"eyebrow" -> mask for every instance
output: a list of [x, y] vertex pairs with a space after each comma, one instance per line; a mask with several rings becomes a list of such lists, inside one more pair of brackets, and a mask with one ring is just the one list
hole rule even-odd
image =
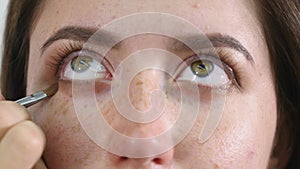
[[87, 42], [93, 35], [93, 37], [90, 42], [95, 42], [99, 45], [107, 46], [115, 44], [117, 37], [112, 34], [109, 32], [103, 30], [97, 31], [97, 29], [92, 27], [81, 27], [69, 26], [58, 30], [58, 31], [48, 39], [45, 42], [41, 47], [42, 53], [52, 44], [56, 41], [61, 40], [70, 40], [82, 42]]
[[[91, 27], [85, 27], [69, 26], [60, 29], [53, 35], [48, 39], [45, 42], [41, 47], [42, 53], [53, 43], [56, 41], [64, 39], [66, 40], [70, 40], [83, 42], [87, 42], [91, 36], [93, 36], [93, 40], [97, 40], [97, 44], [99, 45], [108, 46], [112, 46], [116, 43], [118, 38], [116, 36], [109, 32], [103, 31], [104, 30], [97, 31], [98, 29]], [[252, 56], [246, 48], [236, 39], [231, 36], [227, 35], [224, 35], [220, 33], [212, 33], [205, 35], [210, 41], [214, 48], [215, 47], [224, 47], [233, 49], [243, 54], [248, 61], [253, 62], [253, 58]], [[182, 50], [187, 49], [187, 46], [183, 43], [177, 43], [176, 48], [176, 50]], [[193, 41], [193, 40], [198, 38], [199, 40], [199, 36], [189, 36], [184, 38], [190, 40], [188, 41]], [[118, 44], [113, 47], [117, 48], [122, 44]]]
[[226, 47], [234, 49], [239, 52], [243, 54], [246, 58], [248, 60], [252, 62], [254, 62], [253, 56], [250, 53], [238, 40], [228, 35], [224, 35], [217, 33], [215, 33], [207, 37], [209, 38], [209, 39], [212, 43], [214, 47]]

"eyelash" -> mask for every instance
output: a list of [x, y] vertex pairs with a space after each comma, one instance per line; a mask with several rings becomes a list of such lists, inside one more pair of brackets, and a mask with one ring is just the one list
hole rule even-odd
[[240, 71], [241, 73], [241, 71], [238, 65], [238, 63], [237, 61], [232, 58], [234, 58], [233, 54], [228, 51], [221, 48], [215, 48], [215, 51], [211, 50], [210, 49], [208, 55], [215, 56], [217, 53], [217, 56], [216, 57], [221, 60], [223, 66], [225, 71], [230, 78], [233, 82], [234, 85], [239, 89], [241, 89], [242, 85], [240, 81], [241, 77]]
[[55, 75], [59, 80], [60, 76], [60, 73], [63, 68], [64, 64], [66, 63], [69, 58], [71, 54], [77, 51], [81, 51], [83, 46], [81, 43], [72, 42], [70, 43], [63, 43], [60, 47], [55, 50], [51, 56], [50, 55], [51, 60], [47, 65], [55, 70]]
[[233, 82], [238, 89], [240, 90], [242, 88], [242, 84], [241, 81], [240, 81], [242, 77], [241, 72], [242, 71], [240, 67], [237, 65], [239, 65], [237, 61], [233, 59], [232, 53], [230, 53], [230, 52], [220, 48], [220, 49], [217, 48], [216, 50], [219, 55], [227, 74], [232, 78]]
[[[220, 59], [224, 68], [224, 70], [232, 82], [235, 87], [240, 90], [242, 87], [241, 81], [240, 80], [242, 76], [240, 72], [241, 71], [236, 60], [233, 59], [232, 53], [221, 48], [214, 48], [216, 49], [205, 51], [207, 52], [201, 52], [197, 54], [200, 55], [207, 55], [216, 57], [218, 60], [218, 56], [216, 56], [216, 54], [220, 56]], [[52, 56], [52, 61], [48, 63], [48, 67], [49, 66], [55, 70], [55, 76], [59, 79], [60, 79], [61, 73], [60, 73], [64, 66], [67, 61], [70, 61], [72, 58], [71, 54], [75, 52], [81, 51], [83, 47], [83, 44], [79, 42], [75, 42], [71, 41], [72, 42], [65, 43], [61, 45], [59, 49], [58, 47]]]

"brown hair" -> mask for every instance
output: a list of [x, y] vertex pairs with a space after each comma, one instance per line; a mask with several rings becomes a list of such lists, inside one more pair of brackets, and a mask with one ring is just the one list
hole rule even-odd
[[6, 23], [6, 27], [4, 33], [4, 45], [1, 75], [1, 90], [4, 97], [9, 100], [15, 100], [19, 98], [24, 96], [26, 93], [27, 66], [29, 54], [30, 34], [30, 29], [32, 26], [34, 18], [37, 13], [37, 9], [41, 4], [42, 0], [25, 0], [19, 1], [11, 0], [8, 7], [8, 11]]
[[[281, 155], [291, 154], [288, 164], [282, 163], [278, 163], [278, 168], [286, 167], [292, 169], [300, 168], [300, 145], [299, 147], [300, 139], [300, 90], [300, 56], [300, 28], [299, 5], [299, 0], [258, 0], [261, 13], [261, 20], [265, 34], [266, 39], [269, 50], [273, 74], [276, 87], [277, 99], [278, 121], [275, 145], [272, 156], [278, 158], [279, 162], [286, 158]], [[8, 99], [13, 100], [25, 96], [26, 92], [26, 88], [27, 68], [29, 51], [30, 37], [30, 28], [31, 30], [38, 10], [41, 5], [42, 0], [23, 0], [21, 1], [11, 0], [9, 6], [4, 39], [4, 46], [2, 66], [1, 88], [4, 96]]]
[[276, 157], [280, 161], [277, 168], [284, 168], [286, 165], [285, 161], [287, 154], [292, 154], [289, 161], [287, 168], [295, 169], [300, 167], [299, 158], [300, 160], [300, 120], [300, 74], [300, 25], [299, 0], [261, 0], [261, 3], [262, 21], [267, 44], [269, 49], [270, 57], [275, 83], [277, 98], [277, 106], [278, 116], [277, 131], [275, 141], [275, 145], [272, 156]]

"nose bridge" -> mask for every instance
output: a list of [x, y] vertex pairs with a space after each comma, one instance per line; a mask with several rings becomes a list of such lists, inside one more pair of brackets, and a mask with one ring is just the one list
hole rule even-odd
[[[173, 111], [177, 111], [175, 106], [171, 107], [172, 99], [168, 100], [166, 94], [165, 87], [167, 90], [168, 80], [170, 76], [162, 70], [155, 68], [150, 68], [152, 69], [147, 69], [135, 74], [132, 79], [125, 79], [129, 81], [128, 92], [131, 106], [133, 106], [138, 112], [129, 112], [132, 113], [150, 114], [153, 112], [148, 110], [154, 105], [155, 108], [154, 111], [162, 112], [161, 116], [158, 116], [158, 118], [153, 119], [154, 121], [147, 123], [133, 123], [124, 118], [123, 118], [112, 126], [119, 128], [118, 130], [123, 134], [130, 137], [137, 138], [149, 139], [153, 137], [157, 137], [165, 132], [170, 128], [172, 124], [172, 120], [171, 116], [175, 116], [174, 115]], [[126, 147], [131, 149], [128, 151], [135, 151], [152, 152], [153, 149], [159, 149], [162, 145], [166, 144], [171, 145], [167, 150], [169, 151], [160, 154], [154, 155], [150, 157], [136, 158], [129, 158], [131, 157], [113, 155], [111, 156], [113, 161], [121, 168], [126, 168], [129, 166], [133, 168], [170, 168], [174, 157], [174, 150], [172, 144], [172, 138], [168, 136], [164, 139], [164, 143], [160, 142], [156, 145], [157, 144], [150, 144], [150, 146], [144, 145], [141, 150], [140, 148], [136, 149], [137, 146], [133, 146], [131, 150], [132, 145], [123, 145]], [[162, 102], [160, 101], [164, 100], [165, 107], [160, 109], [161, 106], [155, 107], [157, 102]], [[161, 95], [153, 94], [153, 92], [156, 92], [159, 91], [165, 96]], [[126, 72], [127, 70], [123, 70]]]
[[[165, 81], [165, 74], [163, 71], [156, 69], [147, 69], [136, 74], [133, 78], [130, 83], [129, 90], [129, 96], [131, 103], [135, 109], [142, 112], [147, 110], [151, 108], [151, 103], [150, 98], [154, 91], [155, 92], [160, 91], [164, 93], [163, 88]], [[151, 98], [155, 100], [157, 98]]]

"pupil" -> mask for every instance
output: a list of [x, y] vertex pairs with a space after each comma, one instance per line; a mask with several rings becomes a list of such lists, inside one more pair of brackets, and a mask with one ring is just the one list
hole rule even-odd
[[80, 73], [86, 71], [90, 66], [91, 58], [87, 57], [78, 57], [78, 56], [72, 60], [71, 65], [72, 69], [77, 72]]
[[205, 77], [209, 75], [212, 72], [213, 68], [213, 64], [209, 61], [205, 61], [199, 60], [191, 64], [191, 69], [194, 74], [195, 75], [199, 77]]
[[198, 69], [206, 69], [206, 66], [205, 65], [201, 63], [201, 64], [198, 65]]

